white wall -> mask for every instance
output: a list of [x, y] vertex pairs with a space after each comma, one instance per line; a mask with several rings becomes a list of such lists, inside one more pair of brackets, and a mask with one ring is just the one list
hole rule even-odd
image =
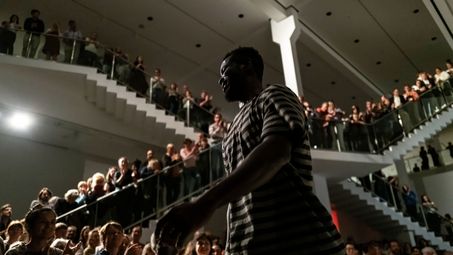
[[453, 171], [446, 172], [437, 174], [423, 177], [423, 184], [426, 192], [433, 202], [434, 201], [439, 210], [439, 213], [443, 215], [446, 213], [453, 214], [453, 205], [452, 201], [453, 193], [452, 185], [453, 179]]
[[0, 195], [0, 204], [11, 203], [13, 207], [13, 218], [22, 218], [28, 209], [31, 201], [36, 198], [39, 191], [42, 187], [47, 186], [53, 191], [54, 195], [63, 196], [65, 191], [70, 188], [76, 187], [78, 181], [82, 179], [84, 164], [84, 156], [78, 153], [53, 146], [13, 137], [0, 134], [0, 172], [1, 176]]

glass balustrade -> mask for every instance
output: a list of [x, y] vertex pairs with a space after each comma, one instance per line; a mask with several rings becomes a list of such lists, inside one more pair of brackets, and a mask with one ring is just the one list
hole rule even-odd
[[103, 224], [110, 220], [115, 220], [119, 222], [124, 226], [133, 226], [139, 224], [146, 226], [150, 219], [154, 219], [163, 213], [169, 206], [182, 201], [188, 200], [192, 197], [200, 194], [218, 180], [224, 176], [223, 160], [221, 153], [221, 143], [215, 143], [208, 149], [201, 151], [195, 158], [184, 161], [178, 160], [171, 165], [158, 172], [151, 172], [147, 169], [143, 170], [146, 177], [141, 178], [126, 186], [107, 194], [104, 191], [104, 183], [100, 182], [98, 187], [95, 185], [92, 192], [85, 201], [86, 203], [78, 208], [59, 216], [57, 220], [78, 226], [82, 226], [87, 224], [93, 226], [98, 226]]

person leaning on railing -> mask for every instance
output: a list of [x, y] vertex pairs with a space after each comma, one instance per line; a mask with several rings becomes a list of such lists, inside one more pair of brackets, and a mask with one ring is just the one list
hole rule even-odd
[[40, 36], [44, 31], [44, 22], [39, 18], [40, 14], [40, 11], [34, 8], [31, 12], [31, 17], [27, 18], [24, 23], [24, 30], [26, 31], [25, 35], [23, 39], [23, 45], [22, 56], [31, 58], [35, 58], [37, 48], [38, 48], [40, 41]]

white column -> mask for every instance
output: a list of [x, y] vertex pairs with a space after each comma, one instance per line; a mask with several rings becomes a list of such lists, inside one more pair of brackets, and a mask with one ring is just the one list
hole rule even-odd
[[300, 25], [297, 19], [294, 15], [291, 15], [280, 21], [271, 20], [271, 24], [272, 38], [275, 43], [279, 44], [281, 53], [284, 76], [286, 85], [295, 93], [300, 96], [303, 96], [303, 91], [300, 73], [298, 58], [296, 47], [296, 43], [299, 36], [301, 32]]
[[314, 192], [320, 201], [328, 211], [330, 214], [331, 210], [331, 204], [328, 189], [327, 181], [325, 177], [315, 174], [313, 174]]
[[399, 160], [394, 160], [395, 167], [397, 171], [399, 181], [399, 185], [401, 186], [405, 184], [412, 188], [413, 190], [414, 188], [413, 184], [412, 182], [407, 171], [406, 165], [404, 159], [397, 159]]

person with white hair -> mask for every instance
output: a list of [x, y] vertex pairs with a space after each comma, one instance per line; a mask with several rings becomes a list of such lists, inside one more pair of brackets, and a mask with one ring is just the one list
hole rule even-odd
[[55, 204], [55, 211], [57, 214], [59, 216], [74, 209], [78, 207], [78, 205], [76, 202], [77, 197], [78, 199], [79, 193], [77, 189], [70, 189], [65, 193], [64, 198], [59, 198]]
[[437, 255], [436, 250], [431, 247], [427, 246], [428, 247], [424, 247], [422, 250], [422, 255]]

